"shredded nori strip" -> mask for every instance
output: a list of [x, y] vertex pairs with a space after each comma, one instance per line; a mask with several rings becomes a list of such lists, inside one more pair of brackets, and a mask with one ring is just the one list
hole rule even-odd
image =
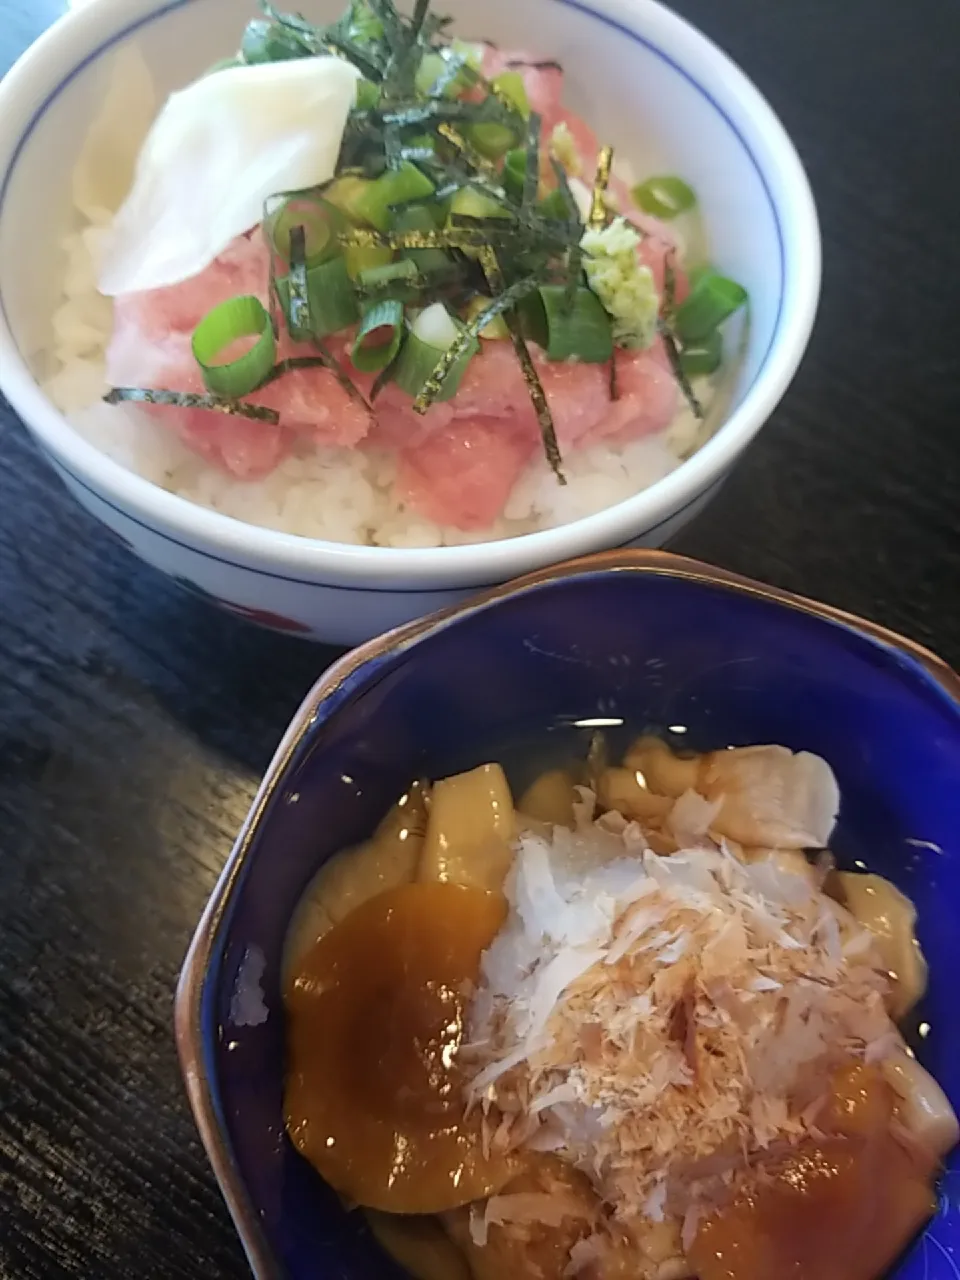
[[318, 354], [320, 360], [334, 375], [343, 390], [354, 400], [365, 408], [372, 417], [372, 409], [370, 404], [337, 361], [326, 349], [318, 339], [313, 338], [312, 343]]
[[658, 323], [658, 330], [662, 338], [671, 368], [683, 394], [698, 421], [704, 419], [704, 411], [683, 368], [678, 342], [671, 326], [661, 317]]
[[308, 334], [312, 331], [311, 312], [308, 289], [306, 255], [306, 234], [304, 225], [298, 225], [291, 228], [289, 236], [289, 319], [291, 332], [296, 336], [300, 334]]
[[287, 374], [298, 370], [323, 367], [329, 368], [327, 358], [319, 356], [310, 356], [288, 357], [278, 362], [271, 371], [255, 389], [259, 390], [280, 379]]
[[201, 395], [163, 389], [128, 387], [113, 387], [103, 397], [104, 402], [112, 405], [128, 402], [206, 410], [242, 417], [275, 425], [279, 424], [280, 416], [278, 412], [267, 407], [251, 404], [245, 401], [228, 399], [208, 394]]
[[568, 212], [568, 218], [571, 226], [575, 227], [578, 241], [583, 228], [583, 224], [578, 204], [573, 194], [566, 171], [557, 159], [551, 155], [550, 162], [558, 183], [558, 188], [561, 193]]
[[[521, 332], [520, 322], [515, 309], [503, 313], [519, 363], [536, 413], [546, 457], [560, 484], [565, 486], [566, 480], [562, 470], [562, 461], [551, 411], [540, 379]], [[501, 269], [494, 249], [481, 250], [481, 264], [491, 289], [503, 298], [504, 281]]]
[[437, 133], [454, 147], [467, 164], [477, 172], [487, 175], [496, 183], [499, 179], [499, 174], [495, 164], [482, 155], [453, 125], [446, 121], [437, 126]]
[[[461, 328], [457, 338], [446, 351], [414, 401], [414, 409], [419, 413], [425, 413], [442, 389], [448, 375], [473, 342], [477, 340], [482, 329], [494, 319], [506, 312], [539, 287], [539, 281], [533, 277], [520, 281], [509, 288], [503, 288], [487, 307]], [[483, 245], [480, 250], [482, 265], [486, 254], [494, 255], [489, 245]], [[501, 287], [503, 281], [500, 275]]]
[[556, 60], [550, 59], [534, 61], [530, 61], [522, 59], [510, 59], [506, 61], [505, 66], [510, 69], [519, 68], [523, 68], [537, 70], [554, 70], [562, 72], [563, 68], [562, 64]]
[[542, 125], [542, 117], [536, 112], [531, 112], [527, 125], [526, 142], [526, 163], [521, 201], [521, 209], [528, 210], [534, 205], [539, 191], [540, 169], [540, 141]]
[[386, 247], [396, 250], [481, 248], [494, 243], [516, 243], [516, 233], [511, 231], [509, 222], [504, 221], [504, 229], [488, 232], [484, 229], [473, 229], [465, 227], [454, 227], [433, 232], [379, 232], [362, 228], [355, 228], [339, 236], [339, 243], [345, 247]]
[[683, 368], [679, 343], [674, 328], [674, 322], [676, 291], [676, 276], [673, 250], [664, 257], [664, 291], [661, 315], [658, 321], [658, 330], [662, 338], [671, 368], [683, 394], [696, 418], [701, 421], [704, 416], [704, 411]]
[[612, 403], [618, 401], [620, 397], [616, 360], [616, 347], [610, 361], [608, 387], [609, 397]]
[[399, 351], [394, 359], [377, 374], [371, 387], [369, 398], [371, 406], [377, 398], [392, 379], [394, 370], [396, 366], [399, 355]]
[[430, 98], [441, 98], [462, 72], [468, 65], [468, 58], [466, 53], [448, 49], [439, 51], [445, 62], [444, 67], [426, 95]]
[[399, 125], [403, 127], [421, 125], [444, 120], [450, 121], [461, 120], [473, 123], [514, 123], [516, 116], [515, 111], [512, 115], [495, 99], [490, 98], [480, 102], [430, 99], [422, 102], [417, 101], [403, 102], [383, 106], [358, 109], [351, 112], [351, 121], [361, 124]]

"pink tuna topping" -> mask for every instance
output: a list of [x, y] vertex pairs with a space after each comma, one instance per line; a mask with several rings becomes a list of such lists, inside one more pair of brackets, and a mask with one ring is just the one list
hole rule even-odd
[[[327, 367], [295, 369], [243, 399], [278, 412], [278, 425], [206, 410], [164, 406], [145, 406], [207, 462], [244, 481], [268, 476], [304, 439], [318, 446], [389, 449], [397, 454], [396, 498], [438, 524], [469, 530], [488, 528], [500, 515], [520, 474], [541, 448], [539, 424], [511, 343], [483, 340], [481, 354], [471, 362], [455, 397], [417, 415], [408, 396], [390, 383], [376, 401], [373, 417]], [[237, 239], [203, 272], [177, 286], [116, 298], [114, 332], [107, 354], [107, 380], [112, 384], [204, 394], [205, 388], [191, 349], [192, 331], [213, 305], [244, 293], [267, 303], [268, 251], [259, 231]], [[611, 401], [609, 365], [549, 362], [535, 346], [530, 348], [550, 407], [562, 455], [602, 440], [628, 441], [666, 428], [678, 410], [678, 390], [660, 341], [651, 350], [616, 353], [618, 398]], [[483, 71], [490, 78], [509, 68], [522, 73], [531, 107], [543, 116], [545, 139], [560, 122], [567, 126], [579, 153], [584, 183], [591, 185], [599, 148], [596, 136], [584, 121], [563, 107], [563, 71], [521, 52], [487, 48]], [[645, 233], [638, 252], [662, 293], [666, 260], [676, 249], [669, 228], [633, 207], [625, 184], [613, 178], [609, 190], [625, 215]], [[362, 395], [369, 395], [373, 377], [358, 374], [350, 362], [348, 335], [340, 335], [327, 345]], [[278, 358], [317, 355], [313, 346], [296, 344], [283, 332], [278, 342]], [[675, 266], [678, 301], [687, 293], [686, 276]]]

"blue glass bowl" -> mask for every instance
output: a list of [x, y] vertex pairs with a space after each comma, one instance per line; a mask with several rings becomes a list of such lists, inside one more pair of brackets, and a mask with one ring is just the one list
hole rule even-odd
[[[285, 1138], [281, 1109], [284, 1043], [279, 982], [284, 934], [297, 900], [326, 857], [366, 836], [414, 775], [438, 776], [511, 754], [519, 741], [550, 740], [560, 726], [624, 718], [630, 725], [682, 726], [698, 747], [774, 742], [824, 755], [838, 774], [844, 800], [835, 845], [841, 861], [861, 859], [896, 882], [919, 908], [921, 940], [932, 968], [921, 1054], [956, 1106], [960, 1106], [960, 1023], [957, 992], [960, 952], [960, 679], [931, 654], [869, 624], [696, 563], [652, 551], [608, 554], [536, 574], [438, 617], [389, 634], [351, 654], [320, 679], [287, 733], [193, 941], [178, 994], [177, 1033], [188, 1089], [201, 1133], [257, 1277], [401, 1280], [354, 1213], [350, 1216]], [[895, 1272], [892, 1280], [960, 1280], [960, 1159], [955, 1152], [943, 1181], [939, 1216]]]

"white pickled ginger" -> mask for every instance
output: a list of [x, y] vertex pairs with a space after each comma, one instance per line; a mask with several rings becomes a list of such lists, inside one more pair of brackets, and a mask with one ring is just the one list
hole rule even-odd
[[112, 223], [100, 262], [99, 290], [109, 296], [172, 285], [199, 273], [236, 237], [261, 222], [264, 201], [274, 195], [313, 187], [333, 178], [348, 113], [355, 100], [358, 69], [338, 58], [324, 56], [225, 69], [208, 75], [170, 97], [151, 128], [139, 156], [132, 188]]

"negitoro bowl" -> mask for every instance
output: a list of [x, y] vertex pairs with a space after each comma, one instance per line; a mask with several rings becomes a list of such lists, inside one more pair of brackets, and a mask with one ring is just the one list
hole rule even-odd
[[[645, 492], [589, 518], [513, 540], [438, 549], [379, 549], [310, 540], [246, 524], [186, 501], [121, 467], [78, 435], [38, 386], [63, 264], [58, 242], [67, 227], [70, 173], [105, 83], [111, 54], [122, 41], [136, 41], [162, 94], [181, 87], [237, 47], [243, 26], [256, 9], [233, 0], [99, 0], [66, 14], [27, 52], [0, 85], [0, 386], [65, 484], [80, 502], [150, 564], [233, 610], [269, 625], [336, 642], [353, 643], [522, 573], [587, 552], [629, 545], [659, 546], [704, 506], [786, 391], [807, 345], [820, 290], [820, 243], [813, 200], [795, 149], [768, 105], [742, 73], [716, 46], [671, 12], [650, 0], [437, 0], [463, 37], [485, 37], [565, 64], [568, 101], [641, 172], [667, 168], [685, 176], [699, 193], [716, 265], [748, 287], [751, 303], [748, 339], [722, 427], [690, 461]], [[296, 6], [316, 20], [331, 20], [342, 0], [304, 0]]]
[[[843, 802], [832, 846], [841, 865], [863, 864], [894, 881], [919, 909], [919, 939], [930, 964], [930, 987], [918, 1015], [920, 1058], [960, 1108], [960, 1025], [955, 979], [960, 967], [960, 678], [933, 655], [876, 626], [694, 562], [654, 551], [615, 552], [543, 571], [368, 644], [329, 670], [310, 693], [284, 738], [196, 933], [182, 976], [177, 1005], [177, 1034], [188, 1090], [202, 1136], [257, 1277], [400, 1280], [356, 1213], [348, 1213], [285, 1136], [283, 1124], [284, 1023], [281, 1002], [282, 944], [296, 904], [325, 858], [365, 838], [414, 777], [440, 777], [491, 759], [514, 758], [516, 745], [603, 723], [683, 729], [696, 749], [771, 742], [823, 755], [837, 774]], [[951, 1155], [941, 1186], [939, 1214], [887, 1280], [956, 1280], [960, 1273], [960, 1149]]]

